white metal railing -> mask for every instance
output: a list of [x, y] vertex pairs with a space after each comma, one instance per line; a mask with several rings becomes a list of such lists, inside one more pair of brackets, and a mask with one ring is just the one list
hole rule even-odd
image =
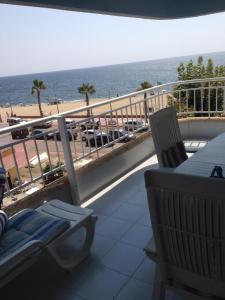
[[[0, 129], [0, 166], [6, 169], [11, 179], [6, 182], [6, 196], [11, 196], [25, 191], [35, 185], [40, 187], [57, 178], [67, 172], [73, 196], [78, 200], [79, 196], [77, 191], [74, 165], [89, 157], [95, 159], [120, 146], [122, 142], [135, 137], [140, 132], [149, 128], [148, 120], [150, 114], [169, 105], [174, 105], [179, 116], [212, 116], [224, 114], [225, 108], [225, 77], [220, 78], [200, 79], [168, 83], [98, 103], [90, 106], [72, 110], [33, 121]], [[26, 138], [18, 139], [12, 139], [13, 134], [28, 129], [29, 134]], [[33, 127], [45, 127], [49, 122], [53, 123], [51, 127], [43, 129], [38, 134]], [[133, 134], [120, 136], [118, 134], [122, 129]], [[68, 118], [75, 121], [66, 124]], [[87, 110], [91, 115], [87, 118]], [[92, 134], [90, 129], [96, 133]], [[35, 163], [32, 165], [32, 158]]]

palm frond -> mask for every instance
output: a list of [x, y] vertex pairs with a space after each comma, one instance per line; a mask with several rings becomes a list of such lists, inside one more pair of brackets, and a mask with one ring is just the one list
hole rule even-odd
[[81, 94], [92, 94], [96, 92], [94, 86], [89, 84], [90, 83], [85, 84], [84, 82], [79, 88], [78, 86], [78, 92]]
[[42, 80], [34, 79], [33, 82], [33, 87], [34, 87], [39, 90], [43, 90], [47, 88], [47, 87]]
[[31, 95], [34, 95], [37, 91], [37, 89], [34, 85], [31, 90]]

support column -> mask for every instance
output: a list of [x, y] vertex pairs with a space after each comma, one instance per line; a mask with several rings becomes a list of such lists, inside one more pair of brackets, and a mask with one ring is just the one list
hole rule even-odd
[[72, 196], [73, 204], [78, 205], [80, 205], [80, 199], [77, 181], [77, 179], [74, 167], [72, 155], [68, 136], [67, 129], [65, 121], [65, 117], [59, 116], [57, 118], [58, 122], [58, 126], [61, 138], [62, 146], [64, 154], [65, 159], [65, 163], [70, 187], [70, 191]]

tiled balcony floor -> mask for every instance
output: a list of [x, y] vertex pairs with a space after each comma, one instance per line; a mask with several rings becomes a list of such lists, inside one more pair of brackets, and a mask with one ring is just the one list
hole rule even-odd
[[[90, 205], [95, 211], [99, 218], [96, 227], [95, 239], [90, 256], [78, 267], [68, 274], [63, 273], [48, 257], [45, 257], [3, 288], [1, 292], [2, 298], [6, 299], [53, 300], [76, 300], [80, 299], [99, 300], [104, 300], [117, 299], [122, 300], [151, 299], [153, 284], [155, 264], [146, 258], [143, 249], [150, 238], [152, 234], [147, 203], [143, 174], [146, 169], [155, 168], [157, 162], [155, 156], [147, 161], [136, 169], [127, 177], [122, 181], [116, 184], [107, 192]], [[180, 300], [182, 299], [168, 292], [166, 300]]]

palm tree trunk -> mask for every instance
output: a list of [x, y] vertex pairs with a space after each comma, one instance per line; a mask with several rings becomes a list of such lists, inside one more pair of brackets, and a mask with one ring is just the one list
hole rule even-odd
[[[89, 97], [88, 93], [85, 94], [86, 98], [86, 106], [89, 106]], [[90, 111], [91, 110], [87, 109], [87, 117], [90, 117]]]
[[40, 116], [43, 117], [43, 113], [41, 105], [40, 91], [37, 91], [38, 104], [39, 108]]

